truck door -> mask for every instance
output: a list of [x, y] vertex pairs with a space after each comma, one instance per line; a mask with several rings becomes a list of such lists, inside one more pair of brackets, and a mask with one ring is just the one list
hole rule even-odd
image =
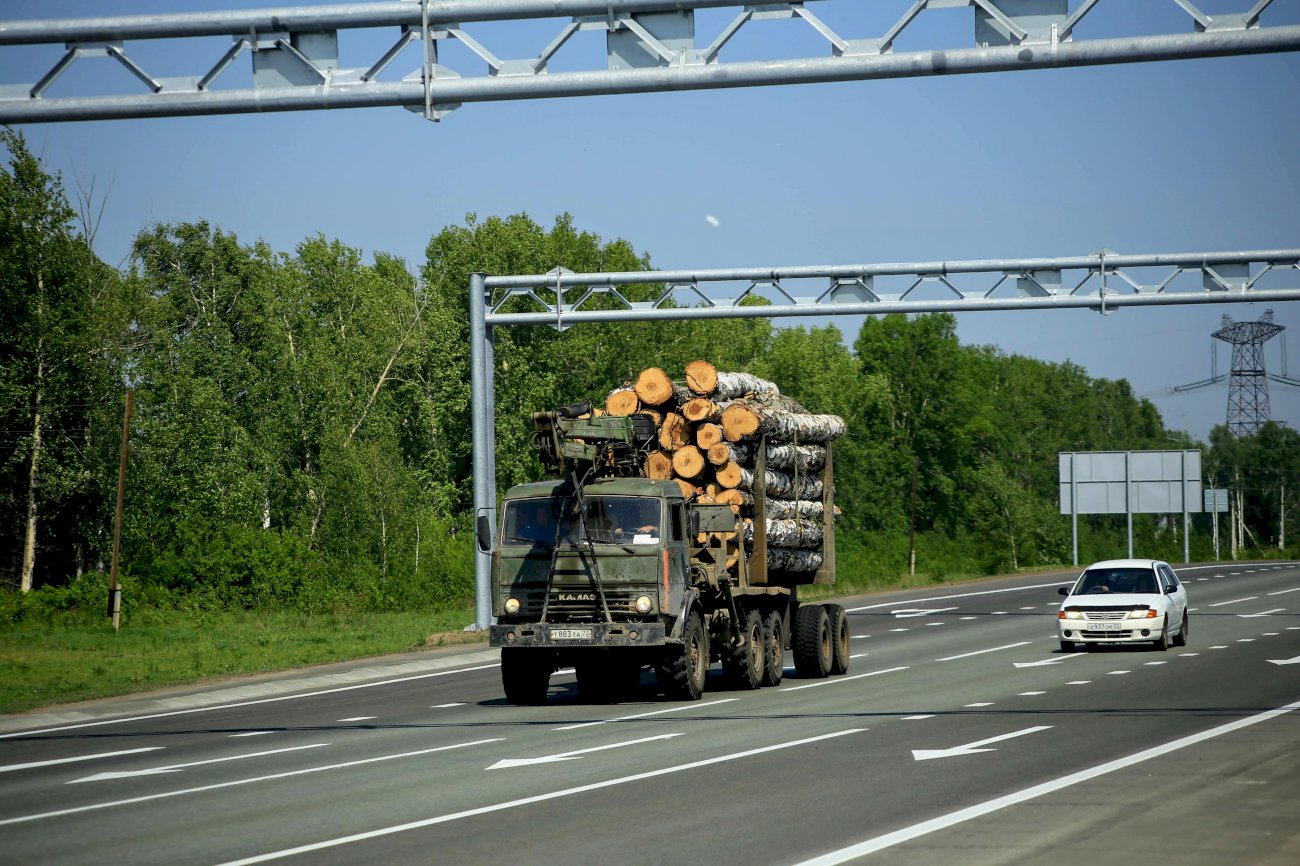
[[668, 502], [667, 506], [668, 512], [668, 526], [666, 554], [667, 558], [669, 591], [662, 602], [664, 608], [663, 612], [675, 615], [680, 609], [683, 602], [683, 594], [689, 579], [689, 547], [686, 537], [685, 504]]

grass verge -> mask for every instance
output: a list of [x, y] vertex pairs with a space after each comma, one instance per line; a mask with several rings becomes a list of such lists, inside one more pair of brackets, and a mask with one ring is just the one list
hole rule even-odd
[[12, 713], [43, 706], [125, 694], [199, 681], [208, 678], [265, 672], [481, 640], [482, 636], [463, 633], [462, 628], [473, 621], [472, 609], [437, 612], [355, 613], [312, 615], [284, 612], [235, 612], [192, 618], [178, 612], [160, 622], [126, 624], [115, 634], [109, 622], [87, 623], [79, 618], [56, 616], [45, 622], [24, 622], [0, 629], [0, 713]]

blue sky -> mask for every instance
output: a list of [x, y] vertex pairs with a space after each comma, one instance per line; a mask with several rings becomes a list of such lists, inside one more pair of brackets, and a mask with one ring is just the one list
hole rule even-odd
[[[207, 219], [250, 243], [259, 238], [284, 251], [317, 231], [368, 251], [387, 250], [418, 264], [429, 236], [473, 211], [482, 217], [525, 211], [544, 225], [566, 210], [584, 230], [629, 240], [662, 268], [738, 267], [951, 259], [1081, 255], [1106, 247], [1125, 254], [1300, 247], [1300, 56], [1289, 54], [936, 78], [466, 105], [435, 125], [401, 108], [29, 125], [28, 142], [74, 191], [79, 177], [108, 197], [95, 247], [110, 263], [122, 262], [136, 233], [152, 223]], [[958, 317], [961, 340], [1050, 361], [1073, 361], [1095, 376], [1128, 379], [1138, 394], [1153, 400], [1170, 426], [1202, 438], [1225, 418], [1227, 384], [1175, 396], [1166, 389], [1210, 376], [1210, 336], [1225, 313], [1237, 320], [1256, 320], [1268, 304], [1123, 309], [1105, 317], [1086, 311], [971, 313]], [[1075, 33], [1076, 39], [1191, 30], [1174, 0], [1104, 0]], [[6, 0], [0, 20], [273, 6], [274, 2]], [[797, 22], [766, 22], [747, 31], [723, 58], [825, 56], [826, 46]], [[829, 0], [809, 6], [850, 39], [879, 36], [911, 0]], [[895, 46], [898, 51], [971, 45], [971, 9], [926, 12]], [[467, 28], [504, 57], [533, 56], [559, 28], [550, 23]], [[62, 53], [51, 48], [0, 48], [0, 85], [32, 81]], [[139, 57], [160, 74], [201, 73], [224, 51], [220, 39], [182, 71], [175, 51], [138, 42]], [[342, 38], [344, 65], [369, 65], [396, 34]], [[95, 78], [124, 74], [101, 59], [56, 85], [50, 96], [93, 89]], [[1300, 378], [1300, 303], [1270, 305], [1292, 338], [1290, 376]], [[1300, 390], [1271, 385], [1273, 418], [1300, 428]], [[1264, 24], [1300, 24], [1300, 0], [1274, 0]], [[594, 34], [585, 34], [554, 67], [602, 56]], [[696, 28], [706, 42], [731, 15], [701, 12]], [[1249, 8], [1249, 0], [1199, 1], [1209, 14]], [[1281, 339], [1266, 351], [1270, 371], [1281, 372]], [[1275, 287], [1300, 288], [1300, 272], [1293, 272]], [[404, 73], [418, 62], [412, 52], [398, 62]], [[1228, 368], [1229, 350], [1219, 345], [1219, 370]], [[479, 71], [449, 51], [446, 62]], [[859, 322], [840, 320], [851, 341]]]

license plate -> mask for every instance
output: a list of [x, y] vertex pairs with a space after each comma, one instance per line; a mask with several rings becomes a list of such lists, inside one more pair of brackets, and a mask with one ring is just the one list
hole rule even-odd
[[550, 638], [557, 640], [590, 640], [594, 632], [590, 629], [552, 629], [550, 632]]
[[1086, 623], [1089, 630], [1102, 631], [1117, 631], [1122, 630], [1123, 626], [1121, 622], [1090, 622]]

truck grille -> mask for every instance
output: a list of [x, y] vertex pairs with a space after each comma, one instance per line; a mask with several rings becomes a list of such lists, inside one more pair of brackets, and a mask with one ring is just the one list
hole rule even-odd
[[[551, 622], [566, 622], [605, 621], [599, 598], [594, 588], [576, 589], [562, 589], [556, 588], [551, 591], [548, 607], [547, 620]], [[607, 587], [604, 592], [611, 617], [616, 621], [645, 618], [633, 612], [633, 602], [640, 595], [649, 594], [654, 598], [654, 591], [641, 588]], [[538, 592], [528, 599], [529, 609], [540, 614], [542, 593]]]

